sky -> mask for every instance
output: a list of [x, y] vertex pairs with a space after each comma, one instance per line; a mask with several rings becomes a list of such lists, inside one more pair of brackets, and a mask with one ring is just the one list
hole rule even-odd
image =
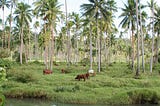
[[[74, 11], [75, 12], [80, 13], [80, 5], [84, 4], [85, 3], [89, 3], [88, 0], [67, 0], [67, 9], [68, 13], [70, 13]], [[118, 29], [118, 26], [120, 22], [121, 20], [123, 20], [118, 18], [122, 11], [119, 9], [118, 8], [118, 12], [115, 13], [116, 18], [115, 19], [115, 24], [117, 27]], [[126, 3], [127, 0], [115, 0], [116, 4], [117, 2], [117, 7], [120, 8], [124, 7], [123, 6], [123, 3]], [[65, 11], [65, 0], [58, 0], [61, 5], [62, 3], [61, 9], [64, 13]], [[139, 1], [143, 4], [144, 4], [148, 3], [146, 2], [151, 0], [141, 0]], [[9, 15], [8, 14], [10, 13], [10, 10], [7, 10], [5, 13], [5, 17]], [[160, 0], [155, 0], [159, 6], [160, 6]], [[2, 19], [2, 12], [0, 9], [0, 16]], [[33, 0], [30, 0], [29, 0], [30, 4], [32, 4]], [[28, 0], [22, 0], [20, 1], [25, 1], [27, 4]], [[146, 11], [150, 13], [150, 10], [147, 9]], [[35, 0], [34, 1], [37, 1]]]
[[[70, 13], [74, 11], [74, 12], [81, 13], [80, 9], [80, 5], [84, 4], [85, 3], [89, 3], [88, 0], [67, 0], [67, 11]], [[119, 17], [122, 12], [120, 8], [123, 8], [125, 2], [126, 4], [127, 0], [115, 0], [115, 1], [117, 4], [118, 10], [115, 14], [115, 21], [114, 19], [115, 24], [119, 31], [123, 31], [122, 30], [119, 26], [120, 22], [121, 22], [122, 18], [119, 18]], [[60, 4], [63, 4], [61, 8], [61, 10], [65, 12], [65, 0], [59, 0]], [[151, 1], [150, 0], [140, 0], [141, 4], [146, 5], [148, 4], [146, 3]], [[160, 0], [155, 0], [155, 3], [156, 1], [159, 6], [160, 6]], [[144, 10], [150, 15], [150, 10], [148, 9]]]

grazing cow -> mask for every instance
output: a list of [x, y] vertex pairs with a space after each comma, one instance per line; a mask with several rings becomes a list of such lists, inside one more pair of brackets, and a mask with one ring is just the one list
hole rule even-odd
[[52, 71], [47, 69], [43, 70], [43, 72], [44, 76], [46, 74], [52, 74]]
[[97, 73], [93, 71], [95, 70], [89, 70], [88, 73], [93, 76], [97, 75], [95, 74]]
[[62, 69], [61, 68], [61, 73], [66, 73], [66, 70]]
[[78, 79], [80, 82], [80, 79], [84, 79], [85, 82], [86, 78], [88, 79], [89, 77], [89, 73], [85, 73], [87, 74], [83, 74], [77, 75], [75, 79]]

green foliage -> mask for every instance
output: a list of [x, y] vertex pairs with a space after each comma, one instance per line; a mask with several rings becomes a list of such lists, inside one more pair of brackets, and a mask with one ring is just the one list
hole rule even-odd
[[[96, 73], [96, 76], [90, 78], [85, 81], [82, 80], [80, 81], [75, 80], [76, 75], [85, 73], [89, 68], [88, 66], [84, 67], [80, 64], [74, 65], [72, 63], [70, 67], [66, 66], [66, 63], [58, 63], [58, 66], [53, 66], [53, 74], [49, 75], [43, 75], [44, 65], [36, 61], [23, 65], [18, 65], [20, 64], [15, 65], [7, 71], [8, 78], [7, 76], [8, 81], [2, 84], [2, 92], [6, 97], [23, 98], [42, 98], [49, 99], [53, 100], [57, 102], [67, 103], [86, 104], [124, 104], [147, 103], [159, 103], [160, 99], [160, 95], [159, 91], [160, 89], [160, 85], [159, 74], [157, 74], [158, 64], [155, 68], [152, 75], [146, 71], [146, 73], [141, 73], [140, 79], [134, 79], [135, 73], [129, 70], [126, 63], [116, 63], [111, 66], [106, 66], [103, 64], [104, 69], [101, 73]], [[62, 68], [70, 71], [68, 74], [61, 73]], [[93, 65], [93, 70], [96, 70], [97, 66]]]
[[[17, 51], [15, 51], [13, 57], [16, 61], [16, 62], [20, 62], [20, 53]], [[22, 57], [22, 63], [25, 63], [25, 54], [23, 52]]]
[[[15, 56], [16, 62], [20, 62], [20, 54], [17, 52], [16, 51], [14, 58]], [[22, 63], [25, 63], [25, 54], [23, 52], [22, 57]]]
[[0, 58], [6, 58], [10, 56], [10, 53], [8, 49], [4, 49], [0, 48]]
[[4, 105], [5, 101], [4, 103], [5, 99], [4, 95], [0, 94], [0, 106], [4, 106], [5, 104]]
[[139, 89], [137, 90], [136, 90], [128, 92], [128, 94], [132, 102], [132, 104], [144, 104], [148, 103], [153, 104], [158, 104], [158, 102], [160, 98], [160, 96], [157, 94], [158, 93], [152, 90], [146, 89]]
[[35, 75], [34, 72], [29, 72], [25, 70], [10, 70], [8, 73], [8, 78], [10, 78], [10, 77], [14, 79], [15, 81], [24, 83], [33, 82], [37, 81], [38, 80], [38, 76]]
[[72, 87], [60, 86], [55, 89], [55, 92], [75, 92], [79, 90], [80, 90], [80, 86], [78, 85], [74, 85], [76, 86]]
[[12, 62], [8, 60], [0, 59], [0, 67], [7, 68], [5, 69], [10, 69], [12, 64]]
[[0, 67], [0, 83], [4, 81], [6, 81], [6, 70], [4, 68]]
[[84, 65], [88, 65], [90, 62], [89, 58], [84, 58], [81, 60], [81, 64]]

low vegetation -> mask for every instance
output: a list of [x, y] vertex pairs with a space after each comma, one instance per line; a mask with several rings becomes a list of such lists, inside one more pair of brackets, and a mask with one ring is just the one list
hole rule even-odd
[[[116, 63], [109, 66], [103, 66], [103, 71], [99, 73], [97, 71], [96, 76], [90, 78], [85, 81], [82, 80], [80, 81], [75, 80], [76, 75], [86, 73], [90, 66], [83, 66], [82, 64], [76, 65], [72, 64], [69, 69], [64, 63], [56, 63], [53, 68], [53, 73], [48, 75], [43, 75], [44, 64], [37, 62], [33, 62], [28, 64], [20, 65], [15, 63], [11, 65], [11, 68], [7, 70], [7, 77], [8, 81], [2, 84], [2, 92], [6, 97], [15, 98], [37, 98], [51, 100], [57, 102], [67, 103], [84, 104], [143, 104], [147, 103], [152, 104], [160, 104], [160, 78], [158, 70], [156, 70], [160, 68], [160, 65], [155, 65], [152, 75], [146, 68], [146, 72], [142, 74], [142, 72], [138, 78], [135, 78], [135, 72], [133, 72], [128, 68], [126, 63]], [[70, 73], [62, 73], [61, 70], [62, 68], [68, 71]], [[94, 65], [93, 69], [96, 70], [96, 66]]]

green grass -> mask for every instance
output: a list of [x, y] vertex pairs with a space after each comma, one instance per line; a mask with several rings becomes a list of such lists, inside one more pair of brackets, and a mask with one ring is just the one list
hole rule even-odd
[[[22, 65], [16, 64], [12, 65], [10, 69], [7, 71], [7, 75], [8, 81], [2, 84], [2, 92], [6, 97], [19, 98], [38, 98], [52, 100], [56, 102], [68, 103], [85, 104], [139, 104], [148, 103], [155, 104], [160, 103], [160, 77], [158, 69], [160, 69], [160, 65], [156, 65], [151, 75], [146, 69], [146, 72], [140, 74], [139, 79], [135, 79], [135, 73], [130, 70], [125, 63], [120, 63], [112, 64], [112, 66], [107, 66], [103, 65], [103, 71], [99, 73], [97, 72], [96, 76], [92, 77], [85, 81], [81, 80], [82, 81], [77, 81], [74, 79], [78, 73], [79, 74], [86, 73], [89, 68], [89, 66], [84, 67], [80, 65], [72, 65], [68, 67], [63, 63], [56, 63], [59, 65], [53, 67], [53, 74], [49, 75], [43, 75], [42, 70], [43, 72], [44, 66], [42, 63], [35, 62]], [[66, 74], [62, 74], [61, 71], [62, 68], [67, 70], [69, 72]], [[93, 69], [96, 70], [98, 66], [94, 66]]]

